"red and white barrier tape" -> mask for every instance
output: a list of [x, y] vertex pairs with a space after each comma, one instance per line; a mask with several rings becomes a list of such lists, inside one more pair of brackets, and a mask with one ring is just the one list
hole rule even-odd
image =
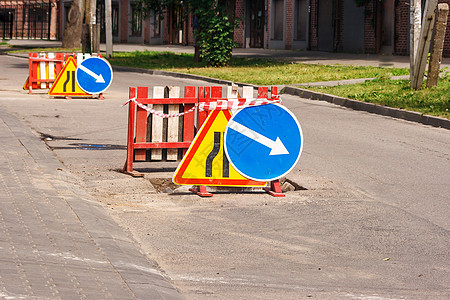
[[156, 115], [163, 118], [179, 117], [192, 112], [197, 108], [200, 111], [227, 110], [238, 109], [253, 106], [263, 105], [273, 103], [278, 103], [282, 104], [282, 99], [278, 96], [276, 99], [260, 98], [236, 99], [218, 99], [217, 101], [209, 102], [202, 102], [197, 104], [187, 111], [179, 113], [170, 114], [166, 114], [162, 112], [153, 109], [137, 101], [135, 97], [130, 99], [122, 105], [124, 106], [130, 102], [134, 102], [137, 106], [147, 111], [152, 114]]
[[239, 109], [251, 106], [265, 105], [271, 103], [281, 103], [281, 98], [277, 97], [276, 99], [258, 98], [236, 99], [218, 99], [217, 101], [211, 102], [199, 103], [199, 111], [226, 110]]

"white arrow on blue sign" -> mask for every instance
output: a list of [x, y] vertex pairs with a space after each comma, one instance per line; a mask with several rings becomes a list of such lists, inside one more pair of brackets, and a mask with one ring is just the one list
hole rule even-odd
[[76, 74], [76, 79], [78, 84], [82, 90], [89, 94], [98, 94], [103, 92], [109, 87], [112, 82], [113, 76], [112, 69], [109, 63], [105, 59], [97, 57], [92, 57], [82, 61], [77, 67]]
[[303, 137], [301, 127], [295, 115], [283, 106], [278, 104], [268, 104], [266, 105], [247, 107], [237, 112], [229, 121], [226, 129], [224, 138], [225, 152], [229, 161], [240, 174], [247, 178], [258, 181], [269, 181], [277, 179], [284, 176], [292, 170], [298, 161], [303, 147]]

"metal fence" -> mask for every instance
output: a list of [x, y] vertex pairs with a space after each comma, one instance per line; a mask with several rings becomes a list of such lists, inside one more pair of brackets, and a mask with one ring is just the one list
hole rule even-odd
[[[4, 39], [22, 38], [25, 39], [44, 39], [57, 38], [56, 34], [57, 34], [55, 27], [57, 22], [55, 21], [57, 16], [56, 3], [53, 3], [48, 0], [35, 0], [13, 1], [0, 0], [0, 36]], [[52, 29], [51, 23], [53, 19], [54, 24]], [[52, 13], [56, 15], [52, 19]]]

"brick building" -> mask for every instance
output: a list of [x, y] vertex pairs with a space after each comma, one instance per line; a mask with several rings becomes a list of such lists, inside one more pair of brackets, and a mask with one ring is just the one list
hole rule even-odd
[[[252, 48], [295, 49], [364, 53], [378, 53], [402, 55], [408, 55], [409, 43], [409, 1], [385, 0], [236, 0], [236, 17], [241, 21], [233, 36], [239, 47]], [[112, 23], [114, 43], [168, 44], [194, 45], [193, 31], [194, 23], [192, 15], [184, 5], [172, 5], [160, 16], [154, 13], [144, 16], [136, 6], [136, 0], [112, 0]], [[0, 0], [0, 32], [4, 37], [13, 36], [51, 38], [61, 39], [69, 8], [72, 0]], [[105, 0], [97, 0], [97, 23], [100, 23], [103, 42], [105, 30], [104, 15]], [[449, 23], [444, 45], [444, 56], [450, 57], [450, 21]], [[25, 9], [12, 11], [11, 3], [21, 4]], [[27, 17], [30, 21], [24, 23], [20, 16]], [[439, 0], [439, 2], [446, 2], [450, 4], [450, 0]], [[25, 24], [21, 30], [21, 24]]]
[[[256, 47], [278, 49], [294, 49], [362, 53], [376, 53], [402, 55], [409, 55], [409, 1], [381, 0], [236, 0], [236, 17], [240, 19], [239, 27], [235, 32], [234, 37], [239, 46], [247, 48]], [[449, 21], [444, 44], [444, 56], [450, 56], [450, 23]], [[185, 43], [192, 44], [192, 39], [187, 39]], [[450, 0], [439, 0], [439, 2], [446, 2], [450, 4]], [[188, 25], [187, 30], [191, 30]]]

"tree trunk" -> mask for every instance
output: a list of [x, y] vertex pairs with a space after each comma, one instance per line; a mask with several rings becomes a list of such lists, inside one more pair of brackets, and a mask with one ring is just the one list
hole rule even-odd
[[71, 7], [68, 14], [67, 23], [66, 23], [63, 37], [62, 42], [62, 48], [76, 48], [80, 47], [81, 42], [81, 38], [83, 17], [83, 6], [84, 8], [83, 0], [73, 0]]
[[201, 62], [200, 49], [199, 45], [198, 44], [197, 36], [200, 31], [198, 16], [194, 16], [193, 21], [194, 35], [195, 33], [194, 40], [194, 62]]
[[411, 87], [416, 90], [420, 89], [422, 85], [429, 51], [433, 28], [435, 23], [436, 13], [437, 8], [438, 4], [438, 0], [426, 0], [426, 2], [421, 33], [417, 50], [417, 56], [415, 62], [413, 81], [411, 83]]
[[439, 77], [441, 63], [445, 36], [446, 35], [447, 19], [448, 19], [449, 5], [446, 3], [439, 3], [434, 33], [434, 38], [430, 57], [427, 81], [427, 87], [429, 88], [435, 86], [437, 86]]
[[97, 0], [85, 0], [85, 16], [84, 23], [82, 27], [82, 40], [81, 38], [82, 45], [82, 49], [83, 53], [99, 53], [99, 41], [95, 40], [96, 34], [95, 30], [97, 29], [95, 25], [96, 23], [96, 12]]

